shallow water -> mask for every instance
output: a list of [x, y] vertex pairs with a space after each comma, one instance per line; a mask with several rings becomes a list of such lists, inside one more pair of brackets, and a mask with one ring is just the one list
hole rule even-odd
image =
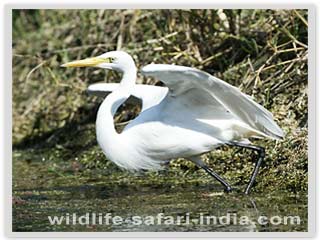
[[[33, 160], [29, 160], [27, 151], [19, 152], [14, 150], [13, 169], [13, 231], [156, 231], [220, 231], [224, 232], [235, 231], [307, 231], [307, 196], [277, 191], [262, 193], [253, 193], [248, 196], [244, 195], [239, 189], [228, 194], [223, 192], [221, 186], [210, 179], [206, 181], [197, 181], [205, 176], [194, 173], [185, 176], [175, 170], [170, 170], [159, 173], [145, 173], [139, 175], [115, 170], [79, 169], [77, 163], [46, 161], [42, 161], [40, 156], [33, 156]], [[271, 216], [277, 216], [274, 221], [283, 220], [283, 216], [300, 216], [301, 224], [270, 224]], [[60, 224], [51, 225], [48, 216], [65, 217]], [[257, 223], [259, 216], [263, 216], [270, 223], [262, 224]], [[78, 220], [83, 215], [81, 225]], [[73, 217], [78, 221], [73, 225]], [[103, 217], [107, 214], [109, 222]], [[111, 217], [118, 219], [113, 223]], [[230, 216], [230, 223], [225, 217]], [[97, 220], [93, 225], [93, 218]], [[91, 214], [96, 213], [96, 218]], [[69, 215], [69, 223], [66, 221]], [[238, 187], [243, 190], [244, 186]], [[101, 220], [99, 225], [99, 215]], [[84, 216], [88, 213], [89, 217]]]

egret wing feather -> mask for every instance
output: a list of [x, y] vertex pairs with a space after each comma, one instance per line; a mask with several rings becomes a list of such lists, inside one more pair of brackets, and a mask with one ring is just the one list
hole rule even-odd
[[[133, 104], [137, 104], [139, 100], [138, 101], [139, 98], [142, 102], [142, 108], [141, 112], [159, 103], [166, 95], [168, 91], [168, 87], [152, 86], [150, 85], [136, 84], [132, 90], [132, 96], [128, 99], [128, 103]], [[97, 83], [90, 85], [87, 90], [87, 92], [91, 95], [93, 95], [105, 98], [105, 97], [118, 88], [119, 88], [120, 84], [118, 83]]]
[[88, 94], [104, 98], [120, 86], [119, 85], [118, 83], [96, 83], [88, 86], [87, 91]]
[[[252, 128], [262, 133], [263, 135], [278, 139], [283, 137], [283, 133], [280, 127], [274, 122], [272, 114], [263, 107], [255, 102], [249, 97], [237, 88], [203, 71], [189, 67], [163, 64], [150, 64], [142, 68], [142, 74], [156, 78], [163, 82], [169, 89], [168, 95], [173, 98], [182, 98], [189, 97], [193, 94], [185, 94], [192, 91], [198, 95], [192, 98], [201, 97], [201, 93], [209, 93], [214, 100], [211, 101], [215, 102], [219, 102], [223, 107], [237, 118]], [[213, 119], [216, 112], [211, 112]]]

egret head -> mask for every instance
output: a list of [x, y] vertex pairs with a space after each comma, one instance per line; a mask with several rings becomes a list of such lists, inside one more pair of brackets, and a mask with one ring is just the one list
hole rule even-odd
[[114, 70], [120, 72], [124, 72], [122, 73], [132, 70], [136, 70], [135, 64], [131, 56], [125, 52], [123, 51], [111, 51], [103, 54], [99, 56], [70, 62], [60, 65], [63, 67], [96, 67]]

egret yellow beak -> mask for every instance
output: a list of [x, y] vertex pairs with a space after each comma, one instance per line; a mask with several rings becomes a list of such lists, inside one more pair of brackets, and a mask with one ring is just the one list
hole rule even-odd
[[89, 58], [81, 60], [78, 60], [66, 63], [60, 66], [63, 67], [90, 67], [97, 66], [97, 65], [102, 63], [109, 62], [106, 59], [95, 57], [91, 58]]

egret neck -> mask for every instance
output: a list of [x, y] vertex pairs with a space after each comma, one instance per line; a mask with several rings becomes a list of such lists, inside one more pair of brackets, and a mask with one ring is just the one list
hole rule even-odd
[[[135, 66], [131, 66], [130, 68], [123, 69], [123, 75], [120, 84], [119, 88], [106, 97], [99, 108], [96, 121], [96, 126], [97, 140], [100, 146], [103, 150], [107, 157], [112, 159], [117, 156], [111, 156], [114, 151], [110, 151], [112, 149], [123, 148], [125, 143], [120, 138], [121, 134], [117, 133], [114, 125], [114, 121], [113, 117], [118, 109], [130, 96], [135, 84], [137, 71]], [[106, 149], [110, 149], [107, 152]]]

